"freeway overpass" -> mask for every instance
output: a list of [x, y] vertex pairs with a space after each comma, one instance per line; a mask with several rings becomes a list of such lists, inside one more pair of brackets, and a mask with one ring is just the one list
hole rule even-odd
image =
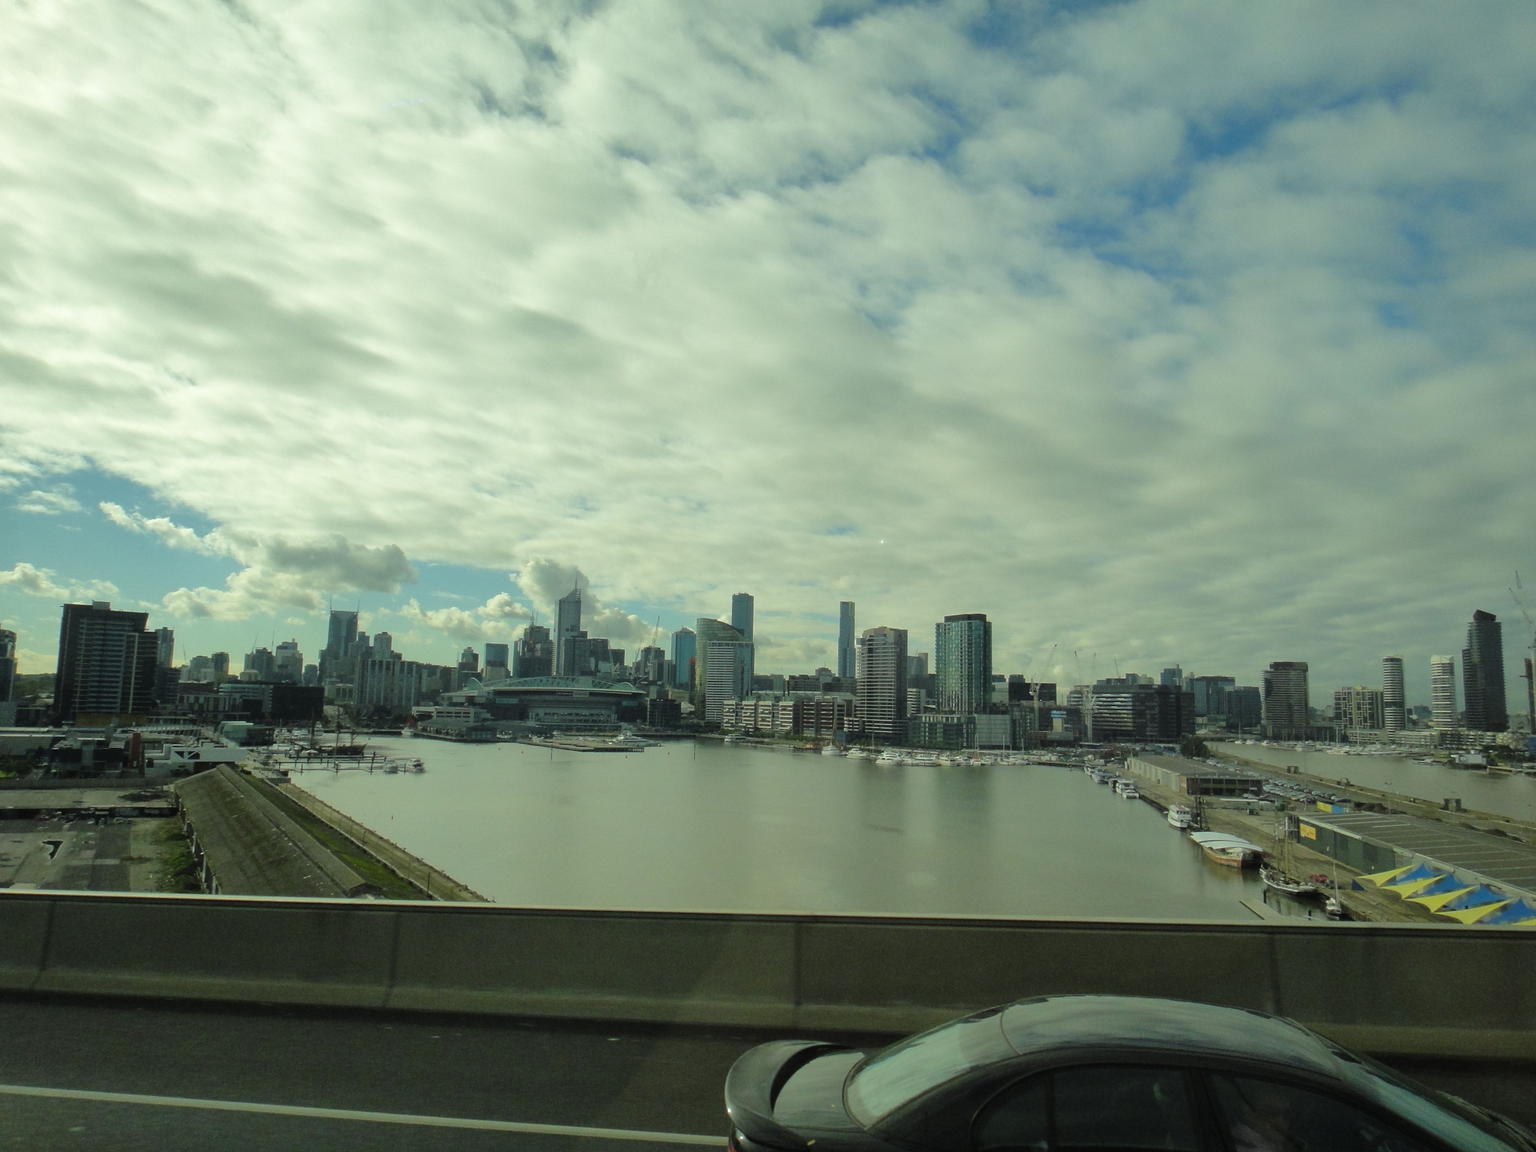
[[[47, 1126], [78, 1114], [182, 1116], [157, 1123], [155, 1140], [187, 1127], [189, 1115], [257, 1126], [278, 1146], [300, 1122], [355, 1136], [394, 1127], [417, 1133], [423, 1147], [479, 1147], [492, 1138], [540, 1148], [577, 1141], [710, 1142], [718, 1132], [718, 1081], [733, 1054], [764, 1035], [849, 1035], [867, 1039], [911, 1030], [983, 1005], [1044, 992], [1130, 992], [1216, 1001], [1282, 1013], [1477, 1101], [1535, 1121], [1536, 933], [1436, 925], [995, 920], [970, 917], [811, 916], [513, 908], [493, 905], [9, 891], [0, 893], [0, 1003], [7, 1024], [0, 1109]], [[594, 1053], [644, 1052], [641, 1065], [622, 1071]], [[527, 1085], [554, 1079], [572, 1089], [545, 1099]], [[112, 1053], [87, 1058], [92, 1036], [114, 1036]], [[431, 1117], [465, 1120], [450, 1143]], [[430, 1037], [457, 1034], [452, 1060]], [[258, 1131], [240, 1129], [239, 1145], [261, 1147]]]

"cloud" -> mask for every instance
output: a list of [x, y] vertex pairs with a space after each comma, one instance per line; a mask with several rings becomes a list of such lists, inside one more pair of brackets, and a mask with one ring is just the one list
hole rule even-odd
[[55, 516], [82, 511], [83, 507], [73, 495], [69, 485], [62, 485], [50, 491], [34, 490], [17, 499], [16, 508], [20, 511], [32, 514]]
[[[206, 530], [104, 501], [109, 524], [177, 549], [153, 594], [185, 619], [316, 611], [329, 591], [366, 591], [393, 604], [429, 563], [518, 574], [506, 601], [476, 589], [453, 617], [415, 608], [424, 627], [462, 640], [539, 615], [579, 581], [592, 630], [631, 648], [650, 640], [657, 613], [721, 615], [740, 588], [759, 596], [765, 661], [831, 663], [835, 602], [856, 599], [862, 621], [925, 631], [948, 611], [988, 611], [1005, 667], [1050, 649], [1232, 672], [1251, 683], [1267, 660], [1312, 651], [1321, 675], [1358, 683], [1382, 648], [1453, 647], [1476, 588], [1500, 593], [1529, 519], [1518, 465], [1536, 410], [1536, 269], [1528, 189], [1536, 185], [1528, 61], [1536, 10], [1495, 0], [1470, 21], [1439, 5], [1304, 3], [1298, 11], [1189, 2], [1084, 6], [705, 4], [440, 5], [425, 13], [315, 7], [274, 21], [218, 6], [167, 6], [156, 16], [101, 0], [65, 27], [30, 9], [10, 20], [0, 61], [27, 79], [0, 98], [0, 214], [0, 491], [40, 491], [78, 467], [129, 478]], [[174, 73], [142, 67], [170, 39], [189, 48]], [[229, 577], [186, 575], [189, 555], [231, 560]]]
[[50, 569], [36, 567], [26, 562], [17, 562], [10, 570], [0, 570], [0, 588], [12, 589], [25, 595], [67, 602], [87, 600], [109, 600], [119, 594], [116, 585], [104, 580], [80, 581], [63, 581]]
[[114, 524], [129, 531], [150, 535], [169, 547], [215, 555], [228, 553], [228, 546], [214, 533], [201, 537], [192, 529], [178, 525], [164, 517], [149, 518], [126, 510], [116, 503], [100, 502], [97, 508]]

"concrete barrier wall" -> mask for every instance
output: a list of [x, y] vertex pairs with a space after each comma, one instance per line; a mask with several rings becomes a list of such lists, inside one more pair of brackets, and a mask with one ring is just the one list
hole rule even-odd
[[1137, 993], [1213, 1001], [1280, 1012], [1371, 1053], [1536, 1060], [1536, 933], [1512, 929], [1427, 925], [1126, 922], [592, 911], [511, 908], [491, 905], [9, 891], [0, 893], [0, 989], [547, 1017], [762, 1027], [790, 1031], [909, 1031], [972, 1009], [1029, 995], [1070, 992]]

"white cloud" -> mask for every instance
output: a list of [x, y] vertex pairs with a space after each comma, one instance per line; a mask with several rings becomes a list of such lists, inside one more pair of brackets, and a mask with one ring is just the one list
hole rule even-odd
[[68, 485], [62, 485], [52, 490], [32, 490], [17, 500], [16, 507], [19, 511], [31, 514], [55, 516], [83, 511], [83, 507], [73, 495]]
[[0, 570], [0, 588], [12, 589], [27, 596], [44, 598], [64, 602], [106, 600], [118, 595], [118, 588], [109, 581], [99, 580], [77, 581], [62, 579], [50, 569], [37, 567], [25, 562], [18, 562], [8, 570]]
[[[212, 530], [102, 502], [109, 523], [189, 554], [232, 561], [227, 583], [166, 568], [164, 608], [187, 620], [318, 610], [331, 590], [395, 598], [429, 562], [517, 572], [517, 592], [408, 616], [460, 641], [498, 637], [591, 573], [590, 629], [634, 648], [654, 632], [650, 603], [684, 617], [724, 613], [732, 590], [757, 593], [767, 658], [826, 663], [836, 600], [858, 600], [861, 620], [925, 630], [946, 611], [989, 611], [1005, 664], [1057, 648], [1231, 670], [1243, 678], [1299, 647], [1353, 681], [1387, 648], [1441, 647], [1525, 540], [1524, 429], [1536, 421], [1530, 188], [1536, 184], [1527, 54], [1536, 16], [1525, 3], [1488, 3], [1475, 21], [1433, 4], [1236, 6], [1181, 0], [1101, 6], [868, 5], [819, 21], [824, 6], [677, 4], [302, 8], [281, 16], [170, 2], [150, 10], [97, 0], [64, 22], [35, 6], [10, 19], [0, 65], [19, 80], [0, 101], [0, 152], [16, 178], [1, 182], [0, 490], [58, 492], [47, 479], [87, 465], [131, 479]], [[146, 67], [166, 41], [187, 46], [175, 71]]]

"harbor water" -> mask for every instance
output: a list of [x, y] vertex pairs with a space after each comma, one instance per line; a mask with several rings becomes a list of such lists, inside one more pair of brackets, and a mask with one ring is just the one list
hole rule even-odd
[[1408, 757], [1348, 754], [1315, 750], [1298, 750], [1279, 745], [1224, 743], [1212, 745], [1213, 751], [1266, 766], [1294, 766], [1304, 773], [1341, 782], [1345, 781], [1424, 800], [1438, 807], [1447, 798], [1459, 798], [1464, 809], [1504, 816], [1514, 820], [1536, 823], [1536, 777], [1517, 773], [1451, 768], [1441, 764], [1425, 764]]
[[1260, 899], [1258, 879], [1211, 863], [1149, 803], [1123, 799], [1079, 770], [1039, 765], [902, 766], [705, 741], [675, 741], [638, 752], [586, 753], [516, 744], [466, 744], [400, 738], [369, 741], [381, 755], [421, 757], [424, 774], [313, 770], [293, 774], [295, 783], [500, 904], [586, 908], [1235, 920], [1253, 919], [1239, 901]]

